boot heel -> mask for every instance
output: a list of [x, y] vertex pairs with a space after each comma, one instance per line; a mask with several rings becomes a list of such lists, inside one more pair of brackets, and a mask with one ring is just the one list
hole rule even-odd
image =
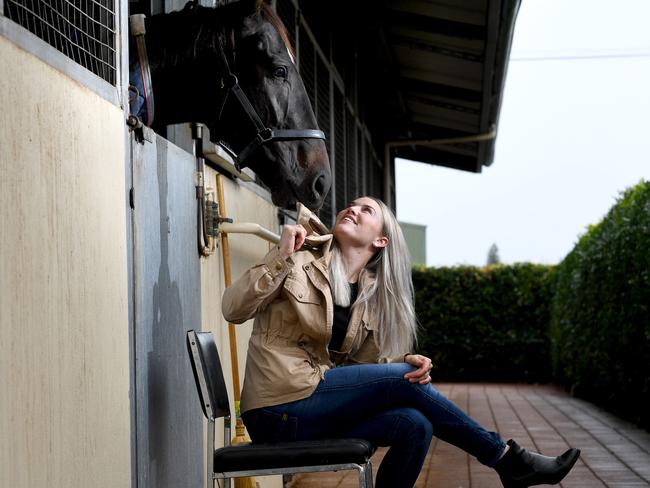
[[580, 455], [580, 450], [573, 448], [566, 451], [561, 456], [551, 457], [541, 455], [522, 448], [513, 440], [509, 440], [507, 444], [511, 447], [506, 454], [496, 464], [495, 469], [499, 475], [504, 488], [525, 488], [541, 484], [554, 485], [562, 481], [576, 463]]
[[522, 483], [518, 481], [508, 480], [501, 478], [501, 481], [503, 485], [503, 488], [527, 488], [527, 485]]

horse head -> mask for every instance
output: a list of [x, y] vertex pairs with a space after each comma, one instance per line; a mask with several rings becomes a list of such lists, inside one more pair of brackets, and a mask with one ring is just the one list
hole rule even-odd
[[190, 121], [205, 123], [209, 129], [213, 142], [221, 142], [240, 155], [239, 164], [251, 167], [271, 190], [273, 202], [280, 207], [292, 207], [298, 200], [313, 210], [321, 207], [331, 185], [330, 167], [326, 147], [305, 88], [294, 62], [294, 57], [284, 27], [274, 11], [262, 0], [243, 0], [216, 8], [203, 7], [191, 1], [183, 10], [147, 18], [146, 37], [156, 109], [153, 128]]

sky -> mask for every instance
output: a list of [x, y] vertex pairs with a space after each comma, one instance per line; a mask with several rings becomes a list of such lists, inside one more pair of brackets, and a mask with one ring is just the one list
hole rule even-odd
[[495, 242], [502, 263], [527, 262], [557, 264], [566, 256], [589, 225], [598, 223], [616, 201], [620, 192], [644, 179], [650, 182], [650, 0], [619, 0], [615, 2], [599, 0], [523, 0], [517, 19], [503, 97], [493, 164], [476, 174], [399, 159], [396, 163], [396, 208], [399, 221], [427, 225], [427, 266], [484, 265], [491, 245]]

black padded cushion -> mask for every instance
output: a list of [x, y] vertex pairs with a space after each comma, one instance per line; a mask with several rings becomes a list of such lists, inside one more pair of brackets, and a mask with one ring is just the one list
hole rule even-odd
[[225, 472], [326, 465], [355, 463], [360, 464], [366, 464], [376, 449], [368, 441], [360, 439], [326, 439], [313, 441], [298, 441], [283, 443], [247, 443], [216, 449], [214, 455], [214, 472]]

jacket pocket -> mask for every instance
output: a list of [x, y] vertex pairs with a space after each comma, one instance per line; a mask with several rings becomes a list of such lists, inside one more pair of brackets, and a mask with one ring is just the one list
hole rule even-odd
[[366, 321], [362, 319], [358, 330], [357, 335], [353, 344], [352, 350], [358, 350], [358, 348], [368, 340], [373, 340], [377, 337], [378, 331], [376, 326], [371, 325]]
[[360, 330], [349, 356], [346, 360], [347, 363], [375, 363], [379, 360], [380, 350], [377, 341], [379, 333], [376, 326], [374, 326], [363, 320], [362, 321]]
[[285, 281], [284, 286], [285, 291], [288, 293], [289, 297], [297, 302], [308, 304], [314, 304], [319, 305], [321, 302], [321, 295], [307, 283], [292, 277], [288, 277]]
[[370, 332], [376, 332], [378, 329], [377, 324], [373, 322], [371, 323], [364, 319], [361, 319], [361, 324], [363, 328], [367, 333]]

